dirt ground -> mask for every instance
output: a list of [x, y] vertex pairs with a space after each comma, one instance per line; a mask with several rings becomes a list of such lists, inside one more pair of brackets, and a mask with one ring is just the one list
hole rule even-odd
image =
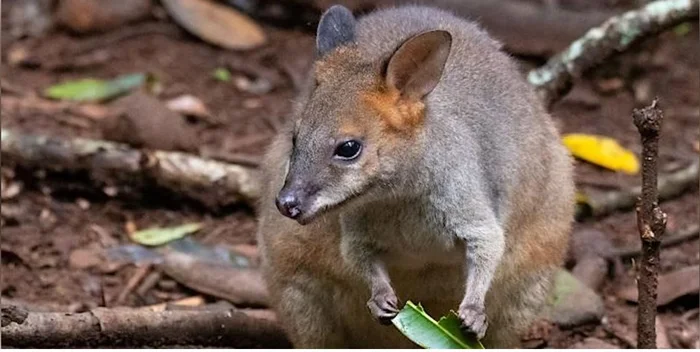
[[[242, 208], [215, 215], [185, 201], [174, 202], [163, 194], [145, 192], [137, 197], [110, 197], [75, 178], [52, 174], [47, 176], [3, 166], [3, 174], [22, 185], [18, 195], [3, 201], [2, 248], [2, 297], [38, 304], [69, 306], [76, 311], [113, 304], [115, 298], [138, 269], [132, 265], [81, 270], [71, 265], [71, 253], [95, 243], [128, 243], [125, 224], [135, 224], [137, 228], [172, 225], [193, 221], [203, 222], [205, 227], [193, 237], [206, 244], [255, 244], [254, 232], [256, 227], [253, 211]], [[11, 66], [5, 54], [0, 69], [3, 85], [3, 96], [8, 95], [5, 85], [14, 87], [16, 91], [36, 91], [61, 81], [88, 77], [107, 78], [130, 72], [151, 72], [162, 82], [162, 101], [185, 93], [199, 97], [222, 123], [214, 126], [195, 119], [186, 126], [196, 134], [200, 153], [225, 159], [227, 155], [244, 155], [249, 158], [259, 158], [276, 127], [285, 119], [298, 82], [311, 63], [314, 39], [308, 31], [264, 26], [270, 42], [260, 49], [243, 52], [226, 51], [207, 44], [181, 30], [167, 19], [150, 19], [144, 22], [128, 25], [115, 31], [147, 25], [155, 26], [168, 34], [145, 34], [101, 47], [110, 57], [109, 61], [93, 66], [64, 70]], [[657, 95], [666, 113], [661, 142], [662, 170], [671, 170], [697, 158], [700, 118], [700, 66], [698, 26], [694, 23], [688, 33], [680, 34], [671, 31], [637, 46], [587, 74], [569, 95], [555, 106], [552, 113], [565, 133], [576, 132], [601, 134], [613, 137], [639, 156], [641, 149], [638, 134], [631, 120], [631, 109], [647, 104]], [[618, 297], [617, 290], [635, 283], [634, 261], [626, 261], [620, 275], [606, 280], [601, 291], [606, 307], [605, 322], [618, 328], [615, 334], [601, 324], [590, 324], [570, 329], [552, 328], [538, 347], [565, 348], [592, 336], [621, 347], [629, 347], [624, 339], [635, 330], [636, 306]], [[103, 138], [99, 122], [79, 117], [60, 117], [30, 109], [9, 110], [2, 104], [2, 128], [70, 137]], [[590, 219], [576, 224], [574, 234], [586, 229], [599, 229], [619, 247], [634, 245], [639, 240], [634, 212], [619, 212], [603, 218]], [[57, 29], [43, 38], [24, 40], [2, 39], [2, 53], [6, 54], [19, 45], [46, 56], [58, 56], [91, 41], [91, 36], [74, 36]], [[576, 162], [576, 183], [583, 189], [610, 190], [638, 185], [641, 178], [610, 172], [583, 162]], [[672, 233], [698, 222], [698, 191], [697, 186], [678, 198], [662, 203], [662, 209], [668, 213], [668, 232]], [[681, 300], [660, 308], [660, 317], [670, 335], [697, 324], [697, 299]], [[123, 305], [138, 306], [170, 301], [198, 294], [166, 277], [144, 296], [129, 295]], [[700, 263], [699, 242], [695, 240], [662, 250], [662, 273]], [[271, 85], [270, 92], [258, 93], [237, 88], [235, 77], [267, 79]], [[212, 78], [211, 72], [221, 66], [233, 67], [234, 82], [220, 82]], [[543, 60], [529, 58], [522, 67], [532, 67]], [[3, 33], [7, 23], [3, 6]]]

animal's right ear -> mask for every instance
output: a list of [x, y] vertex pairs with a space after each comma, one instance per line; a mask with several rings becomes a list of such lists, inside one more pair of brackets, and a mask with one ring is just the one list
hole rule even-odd
[[343, 6], [339, 5], [334, 5], [327, 10], [321, 17], [317, 30], [317, 37], [316, 41], [317, 51], [317, 56], [321, 57], [337, 47], [353, 42], [355, 39], [355, 27], [356, 21], [350, 10]]
[[442, 30], [433, 30], [416, 35], [405, 41], [394, 53], [389, 60], [386, 69], [386, 81], [389, 86], [399, 91], [403, 97], [415, 100], [420, 100], [434, 89], [440, 80], [451, 49], [452, 37], [449, 32]]

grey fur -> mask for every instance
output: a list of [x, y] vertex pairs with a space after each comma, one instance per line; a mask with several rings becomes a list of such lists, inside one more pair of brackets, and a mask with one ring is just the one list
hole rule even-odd
[[[387, 286], [403, 301], [421, 302], [433, 316], [456, 309], [475, 333], [487, 332], [484, 341], [488, 347], [514, 347], [519, 335], [540, 312], [549, 291], [552, 276], [563, 257], [573, 213], [574, 193], [570, 159], [548, 114], [507, 55], [500, 51], [500, 45], [473, 23], [456, 17], [447, 12], [426, 7], [410, 6], [376, 11], [358, 20], [353, 45], [361, 54], [333, 72], [333, 79], [318, 85], [311, 84], [300, 97], [291, 123], [274, 141], [265, 159], [266, 187], [261, 205], [259, 233], [265, 273], [276, 307], [296, 346], [309, 348], [352, 347], [415, 347], [394, 329], [377, 325], [364, 303], [376, 310], [376, 296], [387, 297]], [[359, 95], [373, 84], [377, 71], [402, 42], [419, 33], [438, 29], [450, 32], [453, 45], [439, 84], [425, 97], [426, 113], [423, 129], [394, 150], [380, 150], [369, 140], [363, 153], [378, 159], [377, 172], [367, 178], [354, 166], [337, 167], [329, 160], [337, 135], [341, 117], [359, 113]], [[290, 160], [288, 181], [312, 184], [318, 191], [308, 201], [319, 203], [318, 216], [305, 227], [279, 215], [272, 203], [285, 181], [285, 164]], [[390, 280], [380, 280], [383, 266]], [[297, 145], [292, 149], [292, 135]]]
[[355, 39], [355, 19], [352, 13], [346, 8], [342, 6], [336, 5], [329, 8], [321, 17], [317, 30], [317, 56], [321, 57], [336, 47], [350, 43]]

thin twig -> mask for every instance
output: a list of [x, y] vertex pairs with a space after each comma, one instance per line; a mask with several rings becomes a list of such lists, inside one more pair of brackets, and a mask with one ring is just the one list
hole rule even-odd
[[571, 89], [573, 80], [580, 77], [585, 71], [602, 62], [614, 53], [623, 51], [639, 40], [661, 32], [683, 22], [698, 18], [699, 12], [699, 0], [661, 0], [652, 2], [639, 9], [630, 11], [618, 16], [612, 17], [600, 26], [589, 30], [584, 36], [572, 43], [566, 50], [550, 59], [545, 65], [528, 73], [528, 81], [537, 88], [541, 97], [548, 107], [565, 95]]
[[141, 283], [135, 292], [141, 298], [145, 297], [146, 293], [156, 285], [161, 279], [162, 275], [160, 271], [152, 271], [147, 277], [143, 279]]
[[136, 271], [128, 281], [123, 290], [119, 294], [115, 302], [116, 305], [122, 305], [126, 299], [136, 288], [143, 279], [148, 275], [151, 270], [151, 265], [145, 265], [143, 266], [137, 267]]
[[638, 224], [642, 246], [642, 256], [639, 267], [638, 289], [639, 297], [637, 333], [639, 342], [637, 348], [656, 348], [656, 306], [661, 239], [664, 234], [667, 216], [658, 206], [657, 176], [658, 172], [658, 146], [663, 114], [658, 106], [658, 102], [656, 98], [649, 107], [633, 111], [633, 120], [640, 133], [642, 145], [642, 193], [638, 202], [637, 211]]

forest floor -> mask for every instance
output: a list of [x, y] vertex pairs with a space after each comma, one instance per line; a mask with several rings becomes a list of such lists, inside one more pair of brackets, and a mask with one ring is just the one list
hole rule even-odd
[[[107, 243], [129, 244], [128, 227], [170, 226], [193, 221], [202, 222], [204, 227], [191, 237], [204, 244], [235, 245], [256, 245], [254, 211], [244, 207], [213, 214], [198, 206], [157, 192], [114, 198], [72, 177], [26, 173], [3, 166], [3, 175], [22, 186], [18, 194], [3, 200], [2, 251], [2, 297], [37, 304], [68, 306], [77, 312], [112, 303], [138, 269], [134, 264], [105, 269], [98, 267], [83, 269], [75, 251]], [[264, 26], [270, 41], [262, 48], [244, 52], [227, 51], [209, 45], [182, 31], [169, 20], [151, 20], [129, 25], [116, 31], [152, 24], [171, 34], [143, 35], [100, 47], [111, 59], [99, 65], [63, 70], [11, 66], [4, 54], [0, 74], [5, 85], [12, 86], [17, 96], [27, 91], [36, 92], [61, 81], [90, 77], [109, 78], [131, 72], [152, 72], [162, 83], [161, 100], [189, 93], [201, 99], [220, 123], [215, 125], [192, 119], [187, 124], [197, 138], [199, 154], [226, 159], [226, 154], [258, 159], [278, 126], [285, 120], [295, 93], [295, 83], [312, 62], [314, 37], [307, 31]], [[698, 27], [695, 23], [684, 35], [670, 31], [636, 46], [585, 75], [570, 94], [554, 106], [552, 113], [564, 133], [580, 132], [611, 136], [638, 155], [642, 152], [639, 137], [631, 117], [632, 108], [645, 106], [657, 95], [666, 113], [660, 145], [661, 171], [669, 171], [698, 158], [700, 65]], [[10, 109], [2, 104], [2, 127], [21, 131], [68, 137], [104, 138], [99, 121], [29, 109]], [[599, 292], [606, 304], [605, 322], [633, 335], [637, 306], [617, 296], [618, 291], [635, 283], [634, 261], [626, 260], [619, 274], [607, 278]], [[635, 212], [626, 211], [599, 218], [590, 218], [575, 224], [574, 235], [590, 228], [603, 232], [618, 247], [634, 246], [639, 240]], [[590, 336], [621, 347], [629, 347], [622, 337], [597, 322], [573, 328], [550, 328], [537, 347], [570, 347]], [[584, 162], [576, 162], [576, 184], [583, 189], [606, 190], [628, 188], [641, 184], [640, 177], [611, 172]], [[698, 190], [697, 186], [683, 195], [660, 204], [668, 214], [668, 234], [698, 222]], [[697, 295], [689, 300], [679, 299], [659, 309], [661, 320], [670, 336], [684, 332], [693, 322], [697, 327]], [[144, 295], [130, 294], [121, 305], [140, 307], [199, 294], [165, 276]], [[661, 250], [662, 274], [700, 263], [699, 244], [696, 240]], [[91, 40], [90, 36], [73, 36], [61, 31], [54, 31], [32, 43], [31, 48], [48, 54], [63, 53]], [[231, 67], [234, 79], [228, 83], [213, 79], [211, 73], [219, 67]], [[268, 81], [270, 88], [257, 91], [245, 83], [259, 79]], [[2, 37], [3, 54], [22, 43]], [[525, 69], [543, 63], [542, 58], [519, 59]], [[14, 95], [3, 87], [3, 96]]]

